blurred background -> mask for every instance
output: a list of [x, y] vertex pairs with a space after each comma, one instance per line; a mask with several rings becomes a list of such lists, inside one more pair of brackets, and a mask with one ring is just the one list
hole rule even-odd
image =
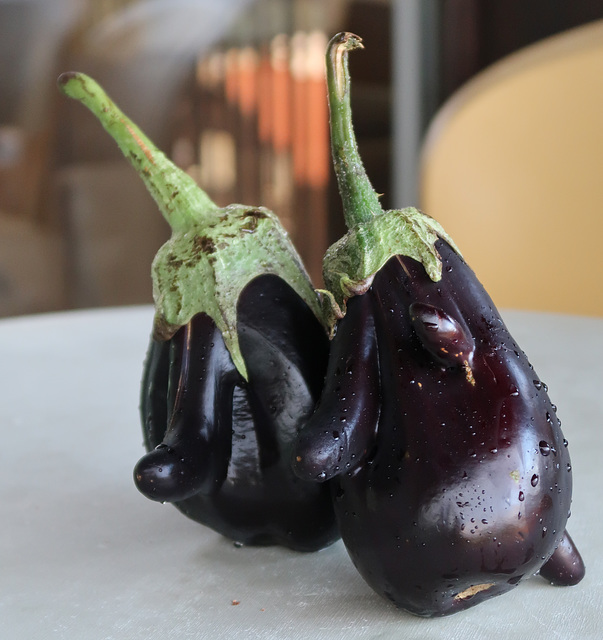
[[314, 0], [0, 0], [0, 317], [62, 309], [151, 302], [150, 263], [157, 249], [168, 238], [168, 229], [142, 183], [88, 110], [58, 94], [54, 82], [61, 71], [80, 70], [96, 78], [130, 117], [219, 203], [263, 204], [278, 213], [300, 251], [317, 286], [321, 284], [321, 260], [326, 247], [344, 232], [330, 161], [324, 63], [325, 43], [337, 31], [348, 30], [362, 35], [366, 49], [350, 57], [356, 134], [366, 168], [386, 207], [419, 204], [419, 168], [424, 135], [437, 112], [457, 90], [490, 65], [527, 45], [603, 18], [603, 2], [593, 0]]

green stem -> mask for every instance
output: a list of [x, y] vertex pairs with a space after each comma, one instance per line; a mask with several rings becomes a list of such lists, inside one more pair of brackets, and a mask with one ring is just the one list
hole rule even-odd
[[350, 101], [350, 78], [348, 66], [348, 51], [363, 47], [361, 37], [348, 33], [339, 33], [331, 39], [328, 46], [326, 59], [327, 67], [327, 81], [330, 115], [331, 144], [334, 166], [342, 199], [346, 225], [351, 228], [358, 224], [368, 222], [383, 211], [377, 194], [370, 182], [359, 154], [353, 128]]
[[183, 231], [192, 227], [209, 222], [213, 213], [217, 211], [217, 207], [191, 177], [171, 162], [152, 142], [113, 102], [105, 92], [93, 79], [82, 73], [74, 72], [62, 73], [58, 80], [59, 89], [68, 96], [81, 102], [98, 118], [105, 129], [113, 138], [123, 153], [141, 177], [173, 231]]

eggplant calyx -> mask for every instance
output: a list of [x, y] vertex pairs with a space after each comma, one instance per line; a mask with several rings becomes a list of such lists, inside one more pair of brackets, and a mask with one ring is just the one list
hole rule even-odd
[[156, 305], [156, 337], [166, 339], [199, 312], [204, 312], [212, 318], [220, 330], [238, 371], [247, 379], [247, 369], [240, 349], [237, 328], [237, 307], [239, 298], [247, 284], [260, 275], [275, 274], [288, 283], [308, 305], [320, 321], [327, 327], [319, 301], [301, 261], [275, 214], [262, 207], [252, 208], [236, 204], [223, 208], [220, 224], [175, 233], [159, 250], [153, 262], [153, 293]]
[[207, 313], [220, 330], [237, 370], [247, 379], [247, 368], [240, 349], [237, 331], [237, 306], [240, 295], [248, 283], [260, 275], [273, 274], [282, 278], [308, 305], [326, 330], [329, 326], [319, 300], [301, 260], [277, 216], [266, 208], [235, 204], [219, 208], [185, 171], [176, 166], [115, 104], [97, 82], [82, 72], [66, 72], [58, 78], [59, 89], [66, 95], [81, 102], [96, 116], [142, 179], [171, 228], [172, 236], [159, 250], [152, 265], [153, 287], [156, 313], [155, 338], [167, 340], [198, 313]]
[[440, 281], [442, 274], [442, 262], [435, 245], [439, 239], [443, 239], [456, 251], [460, 253], [453, 241], [437, 221], [412, 206], [404, 209], [383, 211], [367, 222], [356, 224], [339, 240], [329, 247], [323, 260], [323, 271], [326, 287], [331, 293], [340, 310], [345, 314], [345, 301], [355, 295], [360, 295], [370, 288], [374, 276], [392, 256], [399, 255], [410, 257], [421, 263], [432, 281]]

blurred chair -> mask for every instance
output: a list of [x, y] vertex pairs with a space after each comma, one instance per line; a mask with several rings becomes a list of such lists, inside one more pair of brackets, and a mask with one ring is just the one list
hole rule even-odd
[[427, 132], [421, 164], [420, 207], [443, 224], [499, 307], [516, 308], [603, 316], [603, 21], [598, 21], [547, 39], [514, 54], [487, 69], [466, 84], [440, 110]]

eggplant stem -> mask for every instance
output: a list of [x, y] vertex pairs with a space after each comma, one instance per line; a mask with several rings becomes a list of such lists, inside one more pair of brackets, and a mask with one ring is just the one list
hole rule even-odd
[[98, 83], [85, 74], [77, 72], [67, 72], [58, 77], [58, 88], [67, 96], [77, 100], [89, 109], [99, 120], [107, 132], [111, 135], [126, 158], [141, 177], [173, 231], [184, 231], [192, 227], [209, 223], [218, 208], [189, 175], [174, 164], [154, 144], [115, 104]]
[[348, 52], [363, 47], [362, 40], [359, 36], [346, 32], [335, 35], [328, 44], [326, 57], [327, 75], [327, 84], [330, 115], [331, 148], [335, 171], [342, 200], [345, 221], [348, 228], [370, 221], [376, 215], [383, 212], [378, 196], [369, 179], [359, 154], [355, 134], [353, 129], [350, 99], [350, 77], [348, 63]]

